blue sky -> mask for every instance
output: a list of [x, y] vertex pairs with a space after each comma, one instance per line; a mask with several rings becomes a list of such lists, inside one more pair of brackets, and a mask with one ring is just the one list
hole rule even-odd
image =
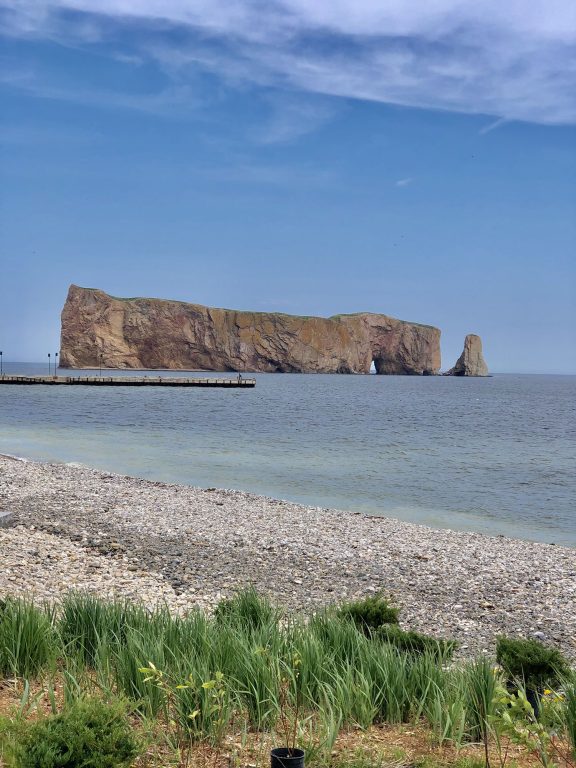
[[0, 0], [1, 27], [2, 155], [0, 346], [6, 360], [38, 360], [58, 348], [60, 311], [70, 282], [126, 296], [160, 296], [226, 307], [325, 315], [370, 310], [441, 327], [444, 369], [453, 364], [469, 331], [481, 334], [488, 365], [495, 371], [576, 373], [576, 5], [567, 1], [430, 0], [418, 3], [341, 0], [229, 1], [213, 0]]

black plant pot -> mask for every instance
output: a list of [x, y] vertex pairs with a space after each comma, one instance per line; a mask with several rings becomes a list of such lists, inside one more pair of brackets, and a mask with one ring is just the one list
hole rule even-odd
[[275, 748], [271, 750], [271, 768], [304, 768], [304, 759], [305, 755], [304, 750], [298, 748], [290, 749], [284, 747], [282, 748]]
[[531, 705], [533, 709], [535, 718], [538, 719], [540, 712], [540, 699], [539, 692], [535, 689], [530, 687], [526, 687], [526, 698]]

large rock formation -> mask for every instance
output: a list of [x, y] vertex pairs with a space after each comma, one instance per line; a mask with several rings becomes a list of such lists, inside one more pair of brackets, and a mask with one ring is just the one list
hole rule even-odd
[[453, 368], [448, 371], [443, 375], [458, 376], [488, 376], [488, 367], [483, 357], [482, 348], [482, 343], [480, 337], [474, 334], [468, 334], [465, 339], [464, 349]]
[[87, 289], [71, 285], [62, 314], [60, 366], [82, 368], [107, 367], [111, 368], [188, 369], [239, 371], [336, 373], [368, 373], [373, 360], [378, 374], [436, 374], [440, 366], [440, 331], [434, 327], [402, 321], [381, 314], [363, 313], [322, 318], [219, 309], [181, 302], [144, 298], [118, 299], [96, 289]]

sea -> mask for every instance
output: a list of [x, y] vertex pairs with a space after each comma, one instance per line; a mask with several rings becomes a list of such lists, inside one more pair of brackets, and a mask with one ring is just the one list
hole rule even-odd
[[[243, 490], [309, 505], [396, 518], [435, 527], [481, 532], [576, 547], [576, 376], [502, 374], [487, 378], [272, 374], [255, 374], [255, 389], [192, 389], [24, 386], [0, 386], [0, 452], [41, 461], [70, 463], [170, 483]], [[4, 373], [47, 374], [48, 364], [3, 364]], [[147, 375], [204, 377], [208, 374], [156, 371]], [[60, 371], [64, 375], [100, 375], [100, 371]], [[134, 375], [134, 371], [120, 371], [114, 375]], [[211, 373], [207, 375], [226, 378], [227, 374]]]

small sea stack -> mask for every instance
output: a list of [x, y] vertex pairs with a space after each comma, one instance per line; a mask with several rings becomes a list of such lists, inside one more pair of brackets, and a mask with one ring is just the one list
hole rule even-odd
[[454, 367], [448, 371], [443, 375], [450, 376], [484, 377], [489, 375], [488, 368], [483, 356], [481, 339], [478, 335], [472, 334], [468, 334], [465, 339], [463, 352], [458, 359]]

